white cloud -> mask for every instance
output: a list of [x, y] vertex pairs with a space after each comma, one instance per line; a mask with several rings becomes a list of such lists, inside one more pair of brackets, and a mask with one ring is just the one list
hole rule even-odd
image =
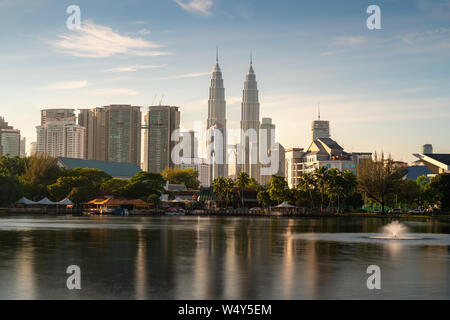
[[204, 76], [209, 75], [212, 73], [210, 72], [202, 72], [200, 73], [193, 73], [185, 74], [170, 76], [163, 78], [164, 79], [177, 79], [188, 78], [192, 78]]
[[146, 30], [145, 28], [140, 30], [139, 29], [138, 34], [143, 35], [147, 35], [151, 33], [151, 31], [147, 29]]
[[134, 65], [132, 66], [128, 66], [111, 68], [111, 69], [104, 70], [104, 72], [112, 72], [116, 73], [125, 72], [135, 72], [139, 70], [148, 69], [156, 69], [165, 67], [167, 65]]
[[97, 95], [116, 96], [135, 96], [141, 93], [142, 92], [133, 89], [125, 88], [106, 88], [104, 89], [100, 89], [94, 90], [91, 92], [93, 95]]
[[181, 6], [184, 10], [191, 12], [197, 13], [203, 15], [210, 15], [211, 11], [210, 10], [213, 4], [212, 0], [191, 0], [187, 2], [185, 2], [181, 0], [174, 0], [177, 4]]
[[362, 43], [365, 41], [365, 37], [363, 36], [356, 36], [354, 37], [334, 37], [332, 43], [332, 45], [337, 46], [346, 46], [357, 45]]
[[55, 83], [50, 85], [44, 88], [46, 90], [50, 90], [69, 89], [78, 89], [83, 88], [87, 86], [87, 81], [85, 80], [81, 81], [65, 82]]
[[49, 43], [59, 52], [77, 57], [102, 58], [118, 55], [151, 56], [156, 56], [165, 55], [171, 53], [154, 50], [163, 47], [160, 45], [141, 38], [134, 38], [122, 35], [106, 26], [97, 25], [89, 21], [83, 21], [81, 29], [73, 31], [69, 33], [59, 35], [57, 40]]

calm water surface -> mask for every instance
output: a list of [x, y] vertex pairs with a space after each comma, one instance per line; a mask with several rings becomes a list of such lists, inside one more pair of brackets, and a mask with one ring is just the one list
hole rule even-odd
[[[38, 216], [34, 217], [2, 216], [0, 220], [0, 299], [363, 299], [450, 299], [450, 223], [446, 221], [403, 221], [413, 233], [419, 234], [425, 239], [410, 241], [385, 241], [366, 238], [392, 220], [377, 218], [325, 218], [319, 219], [192, 217], [58, 217]], [[72, 292], [66, 288], [66, 270], [69, 265], [79, 265], [82, 273], [82, 290]], [[381, 267], [382, 290], [368, 290], [366, 268], [374, 264]]]

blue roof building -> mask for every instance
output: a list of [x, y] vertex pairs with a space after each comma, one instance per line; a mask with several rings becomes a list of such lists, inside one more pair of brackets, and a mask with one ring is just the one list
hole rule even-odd
[[123, 179], [129, 179], [134, 176], [138, 173], [142, 171], [140, 167], [135, 164], [114, 162], [105, 161], [89, 160], [71, 158], [59, 157], [58, 160], [58, 165], [63, 168], [68, 169], [85, 168], [102, 170], [110, 175], [114, 178]]

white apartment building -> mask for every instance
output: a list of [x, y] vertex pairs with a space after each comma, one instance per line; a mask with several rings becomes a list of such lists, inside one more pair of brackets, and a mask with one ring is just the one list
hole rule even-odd
[[297, 188], [299, 177], [304, 173], [311, 173], [321, 167], [325, 167], [329, 169], [335, 168], [341, 171], [349, 170], [356, 174], [356, 170], [357, 166], [362, 159], [366, 159], [371, 157], [372, 153], [346, 153], [338, 143], [330, 138], [321, 138], [314, 140], [306, 151], [301, 148], [295, 148], [287, 149], [285, 162], [286, 166], [286, 179], [290, 188]]
[[77, 158], [81, 159], [85, 158], [85, 128], [71, 121], [48, 121], [43, 125], [36, 127], [37, 134], [36, 153], [41, 154], [45, 154], [54, 157], [60, 157]]

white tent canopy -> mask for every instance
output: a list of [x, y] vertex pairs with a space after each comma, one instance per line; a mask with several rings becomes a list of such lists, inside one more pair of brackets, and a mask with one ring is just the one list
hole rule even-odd
[[16, 204], [31, 205], [37, 204], [37, 202], [35, 202], [26, 198], [27, 197], [22, 197], [21, 199], [16, 202]]
[[61, 205], [73, 205], [73, 203], [70, 199], [66, 198], [62, 200], [56, 203], [56, 204]]
[[37, 202], [30, 200], [25, 197], [22, 197], [21, 199], [16, 202], [16, 204], [29, 205], [65, 205], [63, 206], [69, 205], [73, 205], [73, 203], [70, 199], [66, 198], [58, 202], [54, 202], [48, 199], [47, 197]]
[[58, 203], [53, 202], [46, 197], [44, 198], [36, 203], [36, 204], [41, 205], [55, 205]]
[[284, 202], [275, 207], [280, 208], [296, 208], [295, 206], [288, 204], [290, 203]]

